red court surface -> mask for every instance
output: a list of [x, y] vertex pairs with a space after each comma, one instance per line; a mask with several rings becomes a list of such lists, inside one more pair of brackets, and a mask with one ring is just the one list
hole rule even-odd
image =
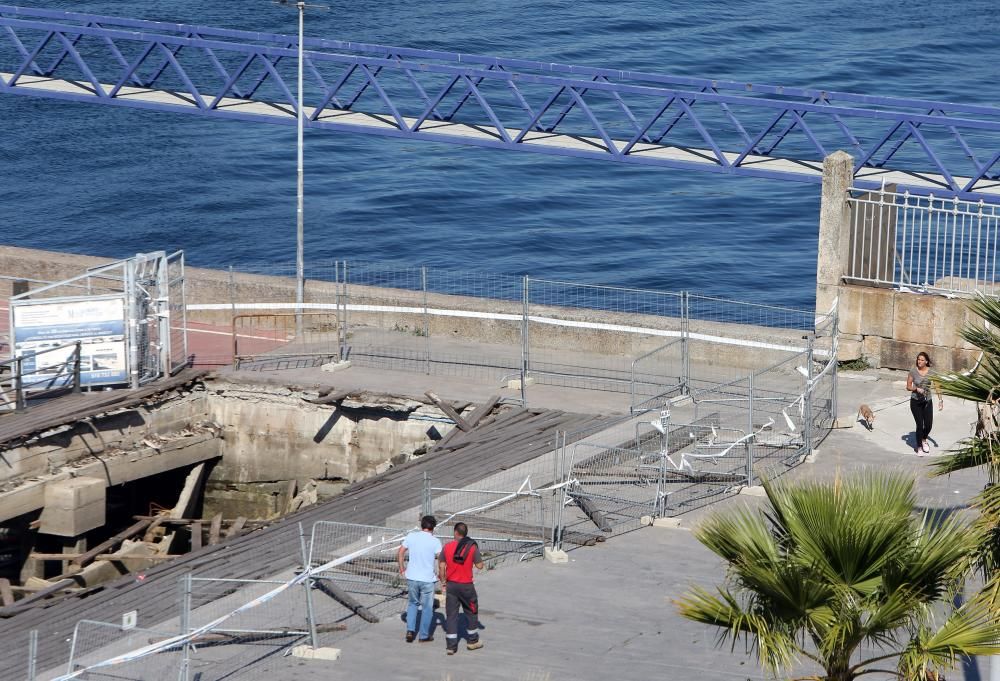
[[[216, 325], [198, 322], [188, 322], [188, 355], [193, 357], [193, 367], [213, 367], [230, 365], [233, 361], [233, 339], [232, 328], [227, 325]], [[245, 326], [238, 331], [237, 345], [240, 355], [262, 354], [280, 347], [287, 343], [288, 337], [283, 331], [271, 329], [257, 329]], [[8, 358], [11, 352], [9, 334], [9, 303], [7, 297], [0, 297], [0, 359]]]

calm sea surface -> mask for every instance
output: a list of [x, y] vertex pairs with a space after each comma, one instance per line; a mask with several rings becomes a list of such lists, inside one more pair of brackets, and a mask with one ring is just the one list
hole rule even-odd
[[[813, 305], [818, 185], [751, 179], [342, 134], [307, 133], [306, 260], [364, 259], [699, 292], [798, 306]], [[998, 14], [995, 0], [828, 2], [793, 0], [751, 2], [698, 0], [448, 1], [384, 0], [380, 2], [323, 1], [331, 10], [310, 15], [306, 33], [315, 36], [756, 82], [1000, 104], [1000, 48], [992, 30]], [[200, 120], [194, 117], [0, 96], [0, 243], [120, 257], [144, 250], [184, 248], [192, 264], [215, 266], [294, 261], [295, 128]], [[130, 0], [79, 2], [34, 0], [34, 6], [276, 32], [295, 32], [295, 13], [266, 1]]]

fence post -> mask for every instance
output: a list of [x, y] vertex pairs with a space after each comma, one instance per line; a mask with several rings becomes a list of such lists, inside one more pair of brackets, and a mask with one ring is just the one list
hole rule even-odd
[[425, 471], [423, 474], [421, 510], [421, 515], [431, 515], [433, 511], [432, 508], [432, 503], [429, 473]]
[[341, 312], [340, 277], [340, 261], [335, 259], [334, 264], [335, 283], [334, 291], [337, 326], [338, 362], [343, 360], [343, 349], [344, 345], [343, 340], [343, 320]]
[[349, 314], [348, 310], [349, 306], [348, 265], [348, 261], [345, 259], [342, 263], [343, 285], [343, 294], [342, 298], [343, 302], [344, 330], [344, 335], [345, 347], [347, 344], [349, 333]]
[[839, 314], [839, 302], [837, 308], [834, 309], [832, 327], [831, 354], [827, 361], [835, 363], [832, 368], [831, 412], [830, 417], [832, 423], [838, 418], [838, 379], [837, 372], [838, 368], [837, 357], [838, 352]]
[[[191, 573], [189, 572], [181, 576], [178, 581], [180, 598], [180, 612], [179, 616], [180, 634], [186, 636], [190, 630], [190, 620], [192, 593], [192, 586]], [[190, 674], [190, 653], [191, 647], [190, 642], [185, 641], [182, 647], [182, 653], [181, 668], [179, 674], [179, 681], [188, 681]]]
[[807, 341], [806, 362], [807, 378], [804, 401], [805, 405], [805, 421], [803, 433], [805, 441], [806, 455], [812, 454], [813, 442], [813, 360], [815, 336], [812, 334], [803, 337]]
[[682, 394], [686, 395], [690, 395], [690, 387], [689, 383], [690, 373], [690, 350], [689, 346], [690, 328], [689, 297], [689, 292], [684, 291], [681, 293], [682, 333]]
[[748, 377], [748, 425], [746, 445], [747, 487], [752, 487], [754, 482], [753, 467], [753, 437], [751, 437], [754, 431], [754, 374], [751, 372]]
[[[664, 490], [666, 483], [666, 471], [667, 457], [669, 453], [669, 433], [670, 411], [665, 409], [660, 412], [660, 423], [662, 427], [659, 468], [656, 493], [656, 505], [653, 510], [656, 517], [663, 517], [665, 513], [665, 499]], [[637, 448], [639, 444], [637, 441]]]
[[522, 295], [522, 346], [521, 379], [520, 383], [522, 404], [527, 407], [526, 386], [530, 366], [529, 346], [529, 326], [528, 322], [529, 302], [529, 276], [525, 274], [523, 278]]
[[72, 392], [77, 393], [81, 392], [81, 361], [82, 343], [78, 340], [75, 345], [73, 372], [73, 385]]
[[300, 546], [303, 568], [307, 575], [304, 581], [306, 600], [307, 622], [309, 629], [311, 647], [314, 649], [318, 648], [317, 628], [315, 614], [312, 597], [311, 556], [311, 552], [307, 549], [305, 538], [305, 533], [303, 524], [299, 522]]
[[425, 374], [430, 375], [430, 356], [431, 352], [429, 331], [428, 295], [427, 278], [427, 270], [426, 266], [421, 266], [421, 284], [423, 296], [423, 326], [425, 350]]
[[561, 492], [553, 528], [552, 545], [554, 550], [561, 550], [564, 531], [564, 510], [565, 506], [568, 501], [568, 483], [571, 473], [566, 464], [567, 460], [567, 432], [562, 430], [559, 460], [560, 474], [559, 479], [562, 484]]
[[36, 668], [37, 663], [38, 641], [38, 629], [32, 629], [29, 633], [28, 660], [27, 681], [35, 681], [37, 669]]
[[15, 395], [15, 410], [19, 411], [26, 408], [26, 401], [23, 388], [23, 356], [16, 356], [14, 360], [14, 365], [13, 384]]
[[140, 385], [141, 373], [139, 343], [139, 329], [138, 310], [136, 298], [138, 287], [136, 281], [136, 258], [131, 258], [124, 261], [124, 270], [125, 288], [127, 299], [127, 324], [130, 382], [130, 388], [137, 389]]

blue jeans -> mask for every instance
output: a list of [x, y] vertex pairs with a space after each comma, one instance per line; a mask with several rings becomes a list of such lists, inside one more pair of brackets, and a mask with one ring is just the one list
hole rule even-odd
[[406, 613], [406, 625], [407, 631], [417, 631], [418, 605], [422, 608], [418, 638], [422, 640], [428, 638], [434, 617], [433, 609], [434, 601], [435, 582], [425, 582], [413, 580], [407, 580], [408, 586], [408, 605]]

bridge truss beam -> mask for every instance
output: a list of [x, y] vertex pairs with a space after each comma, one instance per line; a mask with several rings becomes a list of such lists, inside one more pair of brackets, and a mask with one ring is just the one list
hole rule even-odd
[[[313, 128], [803, 182], [820, 182], [824, 156], [843, 148], [855, 158], [855, 187], [871, 189], [890, 182], [900, 191], [1000, 203], [1000, 107], [712, 80], [309, 38], [306, 42], [305, 125]], [[298, 112], [293, 89], [298, 41], [290, 36], [0, 5], [0, 94], [24, 95], [295, 126]]]

